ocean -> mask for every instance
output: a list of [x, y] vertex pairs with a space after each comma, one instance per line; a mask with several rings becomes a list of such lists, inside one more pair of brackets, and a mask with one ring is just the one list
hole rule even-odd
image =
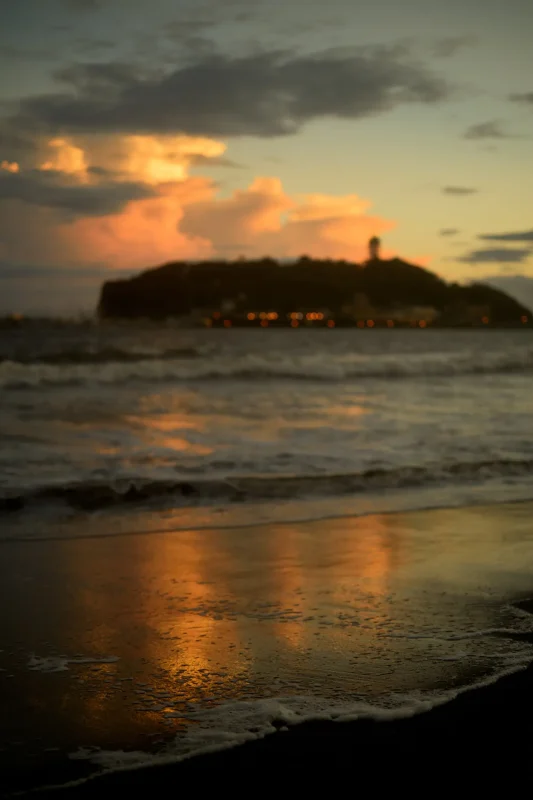
[[[73, 761], [108, 768], [171, 758], [243, 741], [307, 718], [351, 719], [361, 714], [402, 714], [448, 699], [451, 693], [530, 663], [532, 644], [505, 636], [531, 630], [529, 619], [514, 603], [531, 592], [533, 429], [533, 338], [530, 330], [195, 330], [172, 325], [28, 321], [0, 332], [0, 515], [4, 573], [0, 627], [15, 643], [0, 656], [0, 669], [36, 701], [23, 731], [25, 758], [45, 758], [29, 731], [44, 725], [47, 747]], [[13, 758], [8, 722], [3, 726], [3, 748]], [[15, 608], [23, 621], [19, 630], [8, 618]], [[13, 696], [13, 715], [22, 714]]]
[[530, 331], [307, 330], [209, 331], [133, 325], [27, 325], [0, 334], [0, 388], [2, 392], [0, 487], [4, 501], [18, 499], [29, 511], [54, 504], [63, 519], [67, 509], [107, 509], [133, 502], [183, 510], [184, 520], [216, 524], [222, 511], [229, 522], [256, 521], [258, 510], [263, 518], [291, 519], [295, 500], [306, 519], [325, 513], [352, 513], [367, 508], [392, 510], [464, 503], [470, 500], [528, 498], [533, 460], [533, 439], [530, 434], [533, 381], [533, 339]]

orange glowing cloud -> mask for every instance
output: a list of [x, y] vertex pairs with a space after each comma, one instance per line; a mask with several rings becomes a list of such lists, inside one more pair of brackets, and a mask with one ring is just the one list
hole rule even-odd
[[75, 175], [82, 182], [87, 181], [87, 164], [85, 152], [82, 148], [75, 145], [69, 140], [61, 138], [56, 138], [51, 140], [47, 143], [48, 157], [46, 161], [40, 164], [39, 168], [44, 171], [55, 171], [64, 173], [68, 175]]
[[170, 137], [131, 136], [124, 139], [127, 150], [127, 160], [125, 166], [127, 172], [152, 184], [165, 183], [184, 180], [187, 176], [189, 163], [196, 156], [202, 156], [208, 159], [222, 155], [227, 147], [221, 142], [207, 138], [186, 136]]
[[207, 159], [221, 156], [227, 148], [224, 143], [206, 137], [178, 136], [152, 136], [131, 135], [116, 137], [91, 137], [77, 143], [69, 138], [54, 138], [46, 142], [42, 150], [44, 161], [38, 164], [38, 170], [53, 171], [76, 177], [80, 182], [96, 182], [101, 174], [112, 175], [115, 180], [135, 180], [152, 185], [182, 181], [187, 178], [189, 165], [198, 155]]
[[175, 136], [158, 136], [131, 135], [110, 138], [106, 137], [95, 137], [85, 140], [84, 144], [92, 165], [102, 168], [114, 174], [118, 179], [137, 180], [153, 185], [164, 183], [184, 181], [187, 177], [189, 166], [198, 155], [207, 159], [219, 157], [226, 151], [226, 145], [219, 141], [205, 137], [199, 137], [183, 135]]
[[304, 253], [319, 257], [358, 259], [366, 257], [368, 237], [394, 228], [394, 222], [368, 216], [364, 212], [371, 204], [355, 195], [337, 197], [314, 195], [292, 198], [285, 194], [279, 178], [257, 178], [247, 190], [235, 192], [230, 198], [221, 200], [216, 197], [204, 202], [189, 206], [185, 209], [181, 229], [186, 233], [208, 239], [217, 253], [234, 256], [242, 252], [248, 256], [261, 256], [267, 254], [277, 257], [296, 257]]
[[[371, 204], [357, 195], [335, 196], [320, 194], [288, 196], [279, 177], [256, 177], [246, 189], [237, 190], [228, 197], [219, 197], [215, 183], [206, 178], [189, 176], [189, 168], [198, 156], [207, 159], [220, 157], [226, 150], [225, 144], [212, 138], [183, 136], [150, 136], [90, 137], [78, 140], [55, 138], [46, 143], [37, 168], [60, 172], [81, 186], [111, 180], [116, 183], [133, 181], [149, 186], [153, 196], [129, 201], [118, 213], [67, 220], [55, 217], [52, 210], [40, 209], [31, 226], [31, 234], [24, 245], [24, 237], [0, 230], [6, 257], [14, 261], [28, 260], [34, 253], [60, 264], [99, 264], [114, 268], [141, 268], [170, 260], [246, 256], [297, 257], [304, 253], [312, 256], [360, 260], [366, 257], [368, 238], [392, 229], [394, 222], [367, 214]], [[27, 216], [19, 205], [15, 217], [26, 220]]]
[[20, 170], [19, 164], [16, 162], [10, 162], [6, 160], [0, 161], [0, 167], [1, 169], [14, 174], [19, 172]]
[[165, 185], [157, 197], [131, 203], [122, 213], [100, 218], [86, 218], [60, 227], [58, 233], [69, 248], [78, 247], [81, 253], [91, 252], [92, 261], [116, 268], [140, 268], [176, 259], [200, 259], [212, 254], [212, 244], [198, 236], [186, 236], [179, 229], [184, 207], [212, 194], [213, 190], [209, 180], [199, 179], [186, 179], [180, 184]]
[[295, 208], [291, 215], [291, 220], [296, 221], [319, 220], [334, 219], [348, 215], [353, 216], [357, 216], [361, 215], [369, 209], [371, 205], [370, 201], [364, 200], [357, 195], [348, 195], [340, 197], [320, 194], [310, 194], [303, 197], [299, 206]]

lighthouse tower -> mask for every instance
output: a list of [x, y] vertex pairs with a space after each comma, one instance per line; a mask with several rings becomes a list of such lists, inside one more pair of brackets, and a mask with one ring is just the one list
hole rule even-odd
[[370, 239], [368, 244], [369, 252], [369, 261], [375, 261], [380, 259], [380, 252], [381, 240], [375, 236]]

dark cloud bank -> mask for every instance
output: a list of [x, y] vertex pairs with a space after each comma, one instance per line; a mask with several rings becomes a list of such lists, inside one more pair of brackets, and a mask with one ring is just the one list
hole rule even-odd
[[129, 201], [152, 196], [154, 191], [144, 184], [129, 182], [107, 182], [85, 185], [68, 182], [63, 174], [51, 171], [32, 170], [28, 173], [12, 173], [0, 171], [0, 199], [18, 200], [34, 205], [58, 209], [71, 215], [94, 216], [106, 215], [120, 211]]
[[283, 51], [264, 52], [247, 56], [211, 55], [163, 74], [140, 75], [133, 66], [121, 64], [79, 64], [63, 70], [57, 76], [65, 88], [57, 93], [23, 99], [11, 123], [16, 130], [48, 134], [52, 132], [85, 132], [187, 133], [220, 136], [252, 135], [266, 137], [294, 134], [307, 122], [325, 117], [354, 119], [371, 116], [407, 103], [433, 104], [448, 97], [451, 88], [423, 65], [411, 61], [401, 52], [384, 48], [367, 48], [349, 53], [329, 51], [312, 55], [293, 56]]

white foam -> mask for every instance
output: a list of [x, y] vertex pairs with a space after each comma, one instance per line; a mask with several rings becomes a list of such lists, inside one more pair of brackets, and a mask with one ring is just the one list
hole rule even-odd
[[181, 381], [231, 379], [247, 380], [282, 379], [337, 381], [366, 378], [391, 379], [433, 376], [444, 376], [530, 372], [533, 367], [533, 348], [528, 344], [499, 351], [404, 354], [400, 360], [395, 354], [361, 355], [303, 354], [278, 353], [276, 359], [255, 353], [233, 353], [229, 356], [219, 353], [203, 358], [170, 360], [166, 358], [135, 361], [105, 361], [94, 364], [69, 364], [23, 363], [7, 360], [0, 364], [0, 387], [4, 389], [53, 385], [108, 385], [133, 381]]
[[48, 673], [54, 673], [68, 671], [71, 664], [109, 664], [117, 662], [119, 658], [114, 656], [94, 657], [78, 657], [58, 656], [38, 657], [33, 653], [28, 660], [28, 668], [32, 671], [36, 671]]
[[[531, 656], [521, 654], [503, 658], [499, 670], [474, 684], [433, 694], [414, 693], [407, 695], [389, 695], [384, 706], [360, 701], [342, 701], [336, 704], [329, 699], [300, 696], [284, 697], [226, 703], [213, 708], [180, 713], [179, 717], [185, 717], [193, 723], [188, 730], [179, 733], [165, 749], [156, 754], [142, 751], [109, 751], [96, 748], [81, 748], [68, 756], [75, 760], [87, 760], [101, 768], [100, 774], [128, 771], [149, 766], [176, 764], [192, 757], [232, 748], [306, 722], [321, 721], [342, 723], [366, 719], [385, 721], [404, 719], [429, 711], [454, 699], [464, 692], [493, 684], [503, 677], [525, 669], [531, 662]], [[74, 782], [67, 786], [79, 785], [98, 776], [94, 775]], [[168, 712], [167, 717], [172, 718], [175, 714]]]

